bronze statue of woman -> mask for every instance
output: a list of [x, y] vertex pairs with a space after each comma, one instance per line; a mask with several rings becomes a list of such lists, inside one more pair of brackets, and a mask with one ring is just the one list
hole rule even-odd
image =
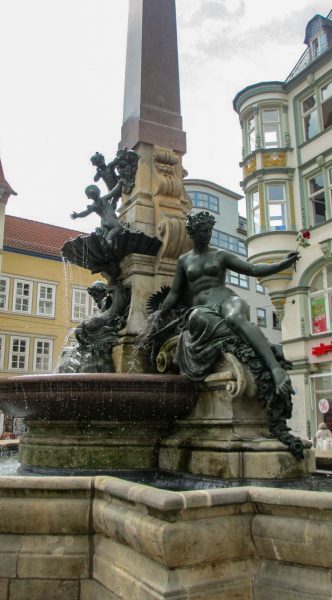
[[188, 363], [186, 370], [194, 374], [206, 371], [206, 366], [211, 367], [215, 359], [218, 342], [225, 334], [222, 330], [226, 326], [252, 348], [272, 375], [277, 395], [286, 395], [293, 392], [290, 379], [286, 371], [282, 368], [275, 355], [270, 344], [257, 325], [249, 321], [249, 305], [224, 283], [227, 269], [249, 276], [260, 277], [273, 274], [288, 268], [295, 264], [299, 257], [298, 252], [292, 252], [279, 262], [271, 264], [258, 263], [254, 264], [249, 263], [230, 252], [210, 245], [212, 230], [216, 219], [206, 211], [187, 214], [187, 231], [193, 242], [193, 249], [178, 258], [174, 280], [170, 291], [160, 307], [161, 317], [177, 305], [179, 300], [186, 295], [192, 308], [186, 324], [190, 333], [190, 343], [186, 342], [178, 347], [178, 354], [182, 352], [187, 353], [186, 357], [180, 356], [180, 362]]

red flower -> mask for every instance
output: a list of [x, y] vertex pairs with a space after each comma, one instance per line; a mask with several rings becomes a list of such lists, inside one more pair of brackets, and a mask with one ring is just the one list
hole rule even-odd
[[307, 240], [310, 239], [311, 235], [310, 231], [308, 230], [304, 230], [302, 233], [303, 238]]

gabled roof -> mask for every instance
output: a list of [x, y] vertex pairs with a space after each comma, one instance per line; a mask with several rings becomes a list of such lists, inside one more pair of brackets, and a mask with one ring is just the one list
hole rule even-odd
[[61, 250], [64, 244], [69, 240], [76, 237], [82, 233], [78, 231], [40, 222], [14, 216], [6, 215], [5, 217], [4, 240], [3, 244], [5, 249], [10, 250], [28, 252], [35, 254], [40, 254], [52, 257], [61, 258]]
[[1, 161], [1, 158], [0, 161], [0, 198], [3, 196], [17, 195], [17, 194], [10, 186], [5, 178]]

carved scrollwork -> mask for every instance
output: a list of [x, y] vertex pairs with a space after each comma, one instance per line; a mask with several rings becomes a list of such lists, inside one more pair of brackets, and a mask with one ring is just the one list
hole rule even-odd
[[175, 172], [175, 167], [179, 162], [178, 156], [173, 152], [166, 150], [159, 150], [153, 154], [155, 170], [157, 174], [157, 188], [154, 195], [160, 194], [177, 198], [180, 198], [183, 192], [183, 184]]
[[180, 255], [190, 249], [191, 243], [186, 233], [186, 225], [184, 219], [166, 217], [165, 215], [158, 224], [158, 233], [162, 239], [163, 243], [159, 257], [176, 259]]

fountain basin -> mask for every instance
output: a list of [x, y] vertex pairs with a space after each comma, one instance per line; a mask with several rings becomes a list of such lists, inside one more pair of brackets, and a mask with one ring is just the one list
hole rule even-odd
[[153, 468], [157, 467], [157, 448], [162, 437], [168, 435], [175, 419], [189, 415], [196, 401], [196, 390], [185, 377], [173, 375], [168, 376], [137, 374], [53, 374], [36, 376], [16, 376], [0, 380], [0, 409], [8, 415], [25, 418], [26, 431], [20, 443], [19, 459], [23, 467], [32, 471], [36, 468], [67, 469], [132, 469]]
[[197, 394], [194, 387], [185, 377], [174, 375], [116, 374], [78, 374], [23, 375], [0, 379], [0, 408], [6, 415], [31, 419], [67, 420], [72, 419], [80, 420], [129, 419], [143, 420], [147, 419], [173, 419], [189, 414], [195, 403]]

